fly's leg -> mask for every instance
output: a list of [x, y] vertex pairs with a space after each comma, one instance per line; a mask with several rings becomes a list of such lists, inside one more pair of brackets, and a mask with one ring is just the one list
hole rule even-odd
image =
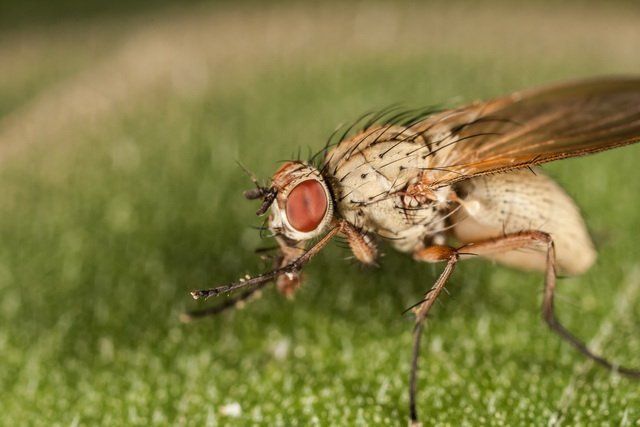
[[544, 296], [542, 306], [542, 317], [550, 329], [584, 355], [604, 367], [629, 377], [640, 378], [640, 370], [633, 369], [617, 365], [590, 350], [586, 344], [570, 332], [560, 323], [555, 314], [554, 307], [554, 294], [556, 286], [556, 264], [555, 249], [553, 239], [548, 233], [537, 231], [526, 231], [463, 246], [460, 251], [473, 253], [477, 255], [483, 255], [528, 247], [538, 243], [546, 246], [546, 264]]
[[342, 220], [334, 223], [334, 227], [321, 239], [307, 251], [304, 246], [304, 242], [291, 241], [281, 236], [276, 237], [279, 247], [280, 255], [274, 258], [274, 270], [257, 277], [242, 279], [238, 282], [214, 288], [193, 291], [192, 296], [197, 299], [205, 299], [242, 288], [251, 288], [217, 306], [189, 312], [181, 314], [181, 320], [185, 322], [212, 315], [218, 314], [228, 309], [235, 307], [251, 298], [256, 292], [275, 280], [279, 292], [290, 298], [300, 285], [302, 280], [301, 268], [330, 241], [338, 232], [345, 235], [354, 254], [360, 261], [366, 264], [374, 264], [377, 254], [375, 246], [368, 236], [346, 221]]
[[220, 304], [202, 309], [185, 312], [180, 315], [180, 319], [184, 324], [198, 319], [219, 314], [229, 309], [238, 307], [253, 296], [257, 296], [257, 292], [266, 286], [269, 283], [267, 282], [231, 298]]
[[336, 234], [341, 231], [343, 221], [337, 221], [328, 232], [301, 255], [290, 263], [284, 266], [254, 277], [246, 277], [235, 282], [230, 283], [212, 288], [191, 291], [191, 294], [194, 299], [206, 299], [224, 294], [226, 294], [243, 289], [250, 289], [275, 280], [280, 276], [284, 274], [294, 274], [299, 273], [306, 264], [329, 243]]
[[[271, 281], [267, 281], [228, 299], [220, 304], [205, 308], [186, 312], [180, 315], [180, 320], [184, 323], [210, 316], [215, 316], [229, 309], [236, 308], [248, 301], [253, 297], [257, 297], [261, 289], [268, 285]], [[279, 250], [279, 254], [273, 257], [273, 268], [277, 269], [282, 268], [290, 264], [305, 253], [304, 248], [295, 242], [287, 242], [280, 237], [276, 237], [279, 248], [273, 248]], [[283, 294], [288, 297], [292, 296], [294, 292], [298, 289], [302, 281], [302, 273], [293, 271], [289, 273], [285, 273], [275, 278], [277, 288]]]
[[[281, 255], [276, 261], [274, 267], [278, 268], [282, 268], [291, 263], [303, 255], [305, 252], [304, 242], [297, 242], [289, 241], [282, 236], [277, 236], [276, 238], [280, 251]], [[290, 272], [279, 276], [276, 280], [276, 285], [279, 292], [287, 298], [292, 298], [294, 294], [301, 285], [303, 280], [302, 272]]]
[[414, 259], [430, 262], [447, 261], [447, 265], [431, 289], [425, 294], [425, 298], [416, 306], [413, 309], [416, 317], [413, 332], [413, 342], [412, 357], [409, 386], [409, 392], [410, 418], [412, 426], [419, 426], [416, 404], [418, 361], [420, 352], [421, 336], [428, 313], [454, 270], [459, 257], [457, 250], [453, 248], [445, 246], [433, 246], [414, 253]]
[[[187, 312], [181, 313], [180, 320], [184, 323], [210, 316], [215, 316], [229, 309], [237, 308], [248, 301], [253, 297], [258, 297], [260, 290], [271, 282], [264, 282], [253, 288], [245, 291], [236, 296], [232, 297], [217, 305]], [[273, 267], [277, 268], [283, 265], [284, 256], [280, 254], [273, 258]]]
[[[374, 265], [378, 255], [376, 247], [370, 237], [346, 221], [340, 221], [337, 227], [340, 233], [346, 237], [352, 252], [359, 261], [367, 265]], [[297, 242], [289, 241], [280, 236], [277, 239], [282, 255], [282, 259], [278, 267], [282, 268], [300, 257], [305, 253], [304, 242]], [[277, 279], [277, 287], [280, 292], [287, 297], [292, 297], [295, 292], [301, 285], [303, 277], [301, 272], [293, 272], [280, 275]]]
[[463, 245], [457, 248], [446, 246], [431, 246], [414, 253], [414, 259], [427, 262], [439, 262], [446, 261], [447, 265], [435, 284], [420, 303], [413, 309], [416, 314], [416, 321], [413, 333], [413, 348], [409, 390], [410, 414], [412, 425], [419, 425], [416, 406], [416, 387], [421, 334], [425, 318], [433, 304], [445, 285], [459, 259], [477, 255], [482, 256], [530, 247], [539, 244], [546, 246], [546, 263], [544, 296], [542, 306], [542, 317], [551, 329], [584, 355], [605, 367], [632, 378], [640, 378], [640, 370], [615, 365], [603, 357], [591, 351], [586, 344], [571, 333], [559, 322], [555, 315], [554, 306], [554, 293], [556, 285], [556, 269], [555, 250], [552, 237], [547, 233], [539, 231], [525, 231], [516, 233], [507, 234], [501, 237]]
[[585, 343], [574, 335], [560, 323], [555, 314], [554, 305], [554, 294], [556, 286], [555, 261], [555, 256], [552, 238], [547, 234], [548, 241], [547, 260], [547, 269], [545, 277], [545, 283], [544, 296], [542, 306], [542, 316], [550, 329], [584, 355], [607, 369], [614, 371], [631, 378], [640, 378], [640, 370], [617, 365], [611, 362], [602, 356], [591, 351]]
[[357, 260], [366, 265], [375, 265], [378, 254], [377, 248], [369, 236], [349, 223], [344, 221], [341, 228], [341, 232], [347, 239], [350, 249]]

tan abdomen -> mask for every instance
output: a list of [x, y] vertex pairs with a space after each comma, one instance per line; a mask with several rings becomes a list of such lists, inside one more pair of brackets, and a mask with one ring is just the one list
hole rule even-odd
[[[507, 233], [529, 230], [537, 230], [549, 233], [554, 240], [558, 267], [561, 274], [581, 274], [593, 264], [596, 258], [596, 253], [582, 217], [576, 205], [560, 186], [537, 169], [535, 174], [528, 170], [520, 170], [511, 172], [470, 179], [462, 184], [459, 189], [463, 207], [458, 211], [453, 220], [459, 224], [454, 227], [454, 234], [461, 242], [466, 243], [497, 237]], [[514, 251], [488, 256], [504, 264], [523, 269], [545, 270], [545, 250], [542, 246], [530, 249]]]

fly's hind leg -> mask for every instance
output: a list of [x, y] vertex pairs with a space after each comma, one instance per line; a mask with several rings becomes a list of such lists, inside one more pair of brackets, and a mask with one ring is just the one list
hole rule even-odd
[[529, 247], [537, 243], [546, 245], [546, 262], [544, 296], [542, 306], [542, 317], [550, 329], [584, 355], [604, 367], [629, 377], [640, 378], [640, 370], [616, 365], [605, 358], [589, 349], [585, 343], [570, 332], [560, 323], [555, 314], [554, 305], [554, 296], [556, 285], [556, 264], [555, 247], [552, 237], [547, 233], [539, 231], [524, 231], [526, 232], [515, 233], [501, 237], [463, 246], [460, 250], [464, 252], [471, 252], [478, 255], [484, 255]]
[[581, 353], [607, 369], [614, 371], [631, 378], [640, 378], [640, 370], [614, 364], [607, 359], [589, 349], [585, 343], [574, 335], [565, 327], [560, 323], [556, 316], [554, 308], [554, 296], [556, 285], [556, 278], [554, 260], [554, 249], [550, 236], [547, 235], [549, 239], [547, 257], [547, 270], [545, 280], [545, 286], [542, 307], [542, 314], [543, 318], [552, 331], [570, 344]]
[[556, 285], [556, 270], [555, 249], [552, 237], [547, 233], [539, 231], [526, 231], [515, 233], [511, 233], [497, 238], [466, 244], [457, 248], [437, 245], [428, 247], [415, 252], [414, 259], [426, 262], [447, 262], [446, 266], [433, 287], [427, 293], [424, 299], [412, 308], [416, 315], [416, 320], [413, 332], [413, 346], [409, 393], [410, 417], [412, 425], [419, 425], [416, 404], [418, 363], [420, 347], [421, 335], [427, 315], [436, 299], [444, 288], [459, 259], [464, 259], [470, 256], [488, 256], [498, 253], [526, 248], [541, 244], [546, 247], [546, 264], [544, 297], [542, 305], [542, 314], [545, 321], [552, 330], [583, 354], [603, 366], [629, 377], [640, 378], [640, 370], [615, 365], [603, 357], [591, 351], [586, 344], [571, 333], [560, 323], [555, 315], [554, 306], [554, 293]]

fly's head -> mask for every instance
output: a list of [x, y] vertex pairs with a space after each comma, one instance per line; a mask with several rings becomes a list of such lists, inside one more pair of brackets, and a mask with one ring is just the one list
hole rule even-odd
[[259, 187], [244, 193], [247, 198], [263, 198], [263, 203], [257, 214], [264, 214], [270, 207], [269, 228], [274, 234], [283, 236], [294, 241], [302, 241], [311, 239], [326, 231], [333, 218], [334, 207], [332, 197], [328, 185], [319, 171], [312, 166], [299, 162], [287, 162], [273, 175], [271, 188]]
[[272, 181], [272, 187], [277, 193], [274, 201], [271, 205], [271, 214], [269, 220], [269, 228], [276, 234], [280, 234], [294, 241], [303, 241], [316, 237], [325, 231], [332, 219], [334, 210], [332, 198], [327, 184], [317, 169], [303, 163], [289, 162], [284, 164], [274, 175]]

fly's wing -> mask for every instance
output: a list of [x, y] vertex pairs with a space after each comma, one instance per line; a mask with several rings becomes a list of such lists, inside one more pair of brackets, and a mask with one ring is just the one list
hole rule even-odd
[[422, 157], [431, 165], [429, 176], [430, 187], [436, 189], [475, 176], [516, 169], [560, 159], [590, 154], [640, 141], [640, 78], [612, 78], [606, 79], [581, 81], [514, 93], [505, 97], [437, 114], [418, 124], [413, 130], [422, 133], [427, 143]]

